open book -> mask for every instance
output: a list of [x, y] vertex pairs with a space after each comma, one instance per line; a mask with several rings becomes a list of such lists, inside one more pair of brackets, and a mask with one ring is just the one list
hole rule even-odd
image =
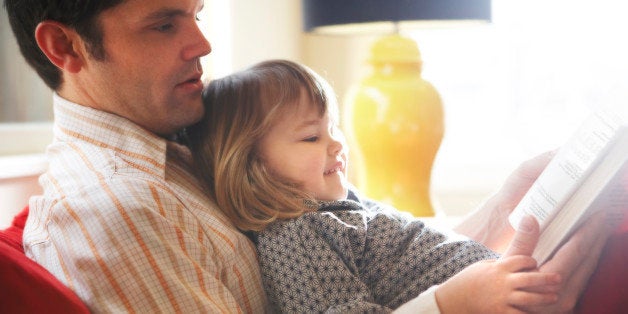
[[611, 111], [601, 111], [590, 116], [557, 153], [509, 217], [511, 225], [516, 229], [522, 217], [527, 213], [537, 218], [541, 231], [539, 242], [533, 254], [539, 265], [543, 264], [580, 224], [598, 210], [620, 210], [621, 207], [628, 208], [627, 186], [628, 178], [628, 118], [625, 109]]

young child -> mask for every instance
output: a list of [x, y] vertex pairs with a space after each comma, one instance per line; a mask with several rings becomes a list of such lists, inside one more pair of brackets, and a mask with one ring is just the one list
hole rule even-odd
[[[502, 258], [482, 245], [457, 235], [442, 233], [425, 226], [422, 222], [391, 207], [360, 197], [347, 181], [347, 146], [337, 124], [338, 116], [335, 96], [328, 83], [308, 68], [290, 61], [274, 60], [260, 63], [248, 69], [211, 82], [203, 94], [206, 109], [205, 118], [187, 131], [188, 138], [201, 178], [206, 182], [211, 196], [239, 229], [250, 232], [257, 246], [266, 293], [276, 310], [282, 312], [389, 312], [403, 305], [443, 311], [501, 312], [551, 304], [557, 298], [551, 287], [560, 280], [557, 274], [543, 274], [535, 271], [536, 263], [531, 257], [517, 256]], [[544, 293], [527, 292], [526, 288], [548, 286]]]

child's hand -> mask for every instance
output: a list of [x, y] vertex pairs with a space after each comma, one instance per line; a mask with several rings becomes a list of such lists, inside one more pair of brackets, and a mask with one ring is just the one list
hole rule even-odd
[[[515, 256], [505, 257], [498, 260], [482, 261], [471, 265], [442, 284], [435, 292], [437, 303], [442, 313], [524, 313], [526, 309], [533, 308], [537, 310], [545, 306], [553, 304], [558, 299], [557, 292], [561, 279], [558, 274], [548, 273], [541, 273], [536, 270], [536, 261], [528, 256], [519, 255]], [[541, 287], [545, 286], [542, 292], [531, 292], [526, 289]]]

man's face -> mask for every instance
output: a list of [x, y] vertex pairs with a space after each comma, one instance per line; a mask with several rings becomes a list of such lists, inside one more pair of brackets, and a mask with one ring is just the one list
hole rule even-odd
[[79, 103], [122, 116], [155, 133], [162, 135], [168, 135], [199, 120], [204, 113], [201, 98], [202, 89], [200, 57], [210, 53], [211, 47], [201, 32], [197, 24], [197, 15], [203, 5], [203, 0], [127, 0], [121, 4], [102, 13], [99, 20], [103, 35], [103, 44], [106, 55], [103, 61], [98, 61], [89, 57], [79, 75], [78, 89], [82, 89]]

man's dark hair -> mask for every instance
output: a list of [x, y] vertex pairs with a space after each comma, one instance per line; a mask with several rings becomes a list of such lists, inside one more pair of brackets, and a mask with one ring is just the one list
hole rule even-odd
[[10, 23], [21, 52], [25, 59], [51, 89], [57, 90], [62, 82], [61, 72], [55, 65], [51, 63], [39, 47], [35, 39], [35, 29], [40, 22], [47, 20], [54, 20], [74, 29], [82, 38], [85, 42], [89, 53], [97, 60], [103, 60], [106, 55], [102, 42], [103, 34], [97, 19], [100, 13], [123, 2], [125, 0], [5, 0], [4, 5], [7, 11]]

